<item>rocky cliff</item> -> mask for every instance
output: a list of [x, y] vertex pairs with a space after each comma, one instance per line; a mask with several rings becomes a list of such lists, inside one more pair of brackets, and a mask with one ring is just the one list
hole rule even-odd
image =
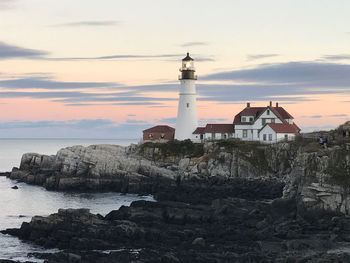
[[[256, 142], [244, 142], [236, 140], [229, 140], [196, 144], [189, 141], [182, 142], [154, 143], [148, 143], [126, 147], [110, 145], [95, 145], [87, 147], [78, 146], [70, 147], [60, 150], [54, 157], [31, 153], [23, 155], [19, 169], [14, 168], [9, 177], [32, 184], [42, 185], [48, 189], [57, 190], [111, 190], [120, 192], [149, 193], [171, 198], [186, 198], [191, 194], [199, 199], [208, 193], [219, 198], [224, 197], [261, 198], [272, 199], [278, 197], [291, 198], [297, 200], [299, 209], [316, 209], [327, 210], [350, 214], [350, 142], [346, 140], [334, 141], [327, 147], [320, 146], [313, 140], [299, 138], [294, 142], [286, 142], [270, 145], [262, 145]], [[252, 190], [246, 192], [248, 186]]]

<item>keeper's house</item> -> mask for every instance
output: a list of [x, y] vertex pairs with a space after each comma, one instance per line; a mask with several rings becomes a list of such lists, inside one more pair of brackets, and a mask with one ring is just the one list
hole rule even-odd
[[282, 140], [293, 140], [296, 134], [300, 133], [300, 128], [294, 123], [292, 115], [290, 114], [282, 107], [277, 102], [274, 108], [271, 101], [268, 107], [251, 107], [248, 102], [246, 108], [236, 115], [233, 122], [235, 133], [235, 137], [244, 140], [259, 141], [269, 143], [276, 142]]
[[274, 108], [271, 101], [268, 107], [251, 107], [249, 102], [246, 107], [234, 117], [233, 124], [207, 124], [206, 127], [199, 127], [193, 132], [192, 139], [195, 142], [200, 142], [204, 140], [211, 140], [233, 138], [250, 141], [260, 141], [264, 143], [271, 143], [283, 140], [293, 140], [300, 131], [300, 128], [294, 123], [293, 118], [286, 110], [277, 103]]

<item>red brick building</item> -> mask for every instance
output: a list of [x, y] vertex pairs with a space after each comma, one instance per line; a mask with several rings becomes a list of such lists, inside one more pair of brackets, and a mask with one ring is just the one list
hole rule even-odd
[[143, 141], [166, 140], [173, 140], [174, 138], [175, 133], [175, 129], [167, 125], [158, 125], [151, 128], [147, 129], [143, 131]]

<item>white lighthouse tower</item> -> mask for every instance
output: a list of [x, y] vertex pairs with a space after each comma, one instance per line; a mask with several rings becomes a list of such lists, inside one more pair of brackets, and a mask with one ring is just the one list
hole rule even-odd
[[187, 52], [187, 56], [182, 60], [182, 66], [180, 70], [181, 74], [179, 78], [181, 85], [179, 94], [179, 98], [178, 111], [176, 125], [175, 135], [175, 139], [180, 140], [191, 139], [193, 131], [198, 127], [197, 109], [196, 104], [196, 90], [195, 81], [197, 80], [197, 76], [195, 76], [195, 70], [193, 60]]

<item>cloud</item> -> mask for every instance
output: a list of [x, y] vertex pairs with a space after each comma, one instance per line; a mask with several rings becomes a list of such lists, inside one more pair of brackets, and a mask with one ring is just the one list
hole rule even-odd
[[172, 117], [170, 118], [164, 118], [157, 120], [157, 123], [162, 123], [171, 124], [175, 124], [176, 122], [176, 117]]
[[347, 117], [350, 115], [346, 114], [332, 114], [334, 115], [329, 115], [329, 117], [335, 117], [333, 118], [343, 117]]
[[82, 103], [67, 103], [69, 104], [65, 104], [65, 106], [77, 107], [82, 106], [105, 106], [109, 104], [98, 104]]
[[[198, 101], [212, 101], [225, 104], [230, 103], [249, 101], [265, 101], [270, 100], [287, 102], [294, 102], [316, 100], [309, 95], [328, 94], [350, 94], [350, 65], [333, 63], [305, 62], [290, 62], [275, 64], [263, 64], [252, 68], [212, 74], [201, 77], [197, 85]], [[139, 85], [127, 86], [110, 82], [66, 82], [56, 81], [51, 77], [32, 76], [25, 78], [0, 80], [0, 87], [7, 90], [0, 91], [0, 96], [7, 98], [27, 97], [32, 98], [44, 98], [71, 106], [89, 106], [95, 104], [136, 105], [154, 107], [169, 107], [163, 102], [177, 101], [178, 97], [173, 95], [179, 92], [179, 84], [171, 83], [148, 85]], [[167, 92], [173, 94], [159, 98], [151, 95], [158, 92]], [[44, 89], [44, 91], [24, 91], [28, 88], [33, 89]], [[92, 89], [100, 89], [100, 93], [92, 90]]]
[[322, 59], [327, 60], [335, 60], [333, 61], [342, 60], [349, 60], [350, 58], [350, 54], [340, 54], [338, 55], [324, 55], [322, 58]]
[[247, 55], [247, 60], [249, 60], [249, 61], [261, 59], [275, 57], [280, 55], [278, 54], [254, 54], [252, 55]]
[[[138, 55], [130, 54], [117, 54], [113, 55], [104, 56], [90, 57], [71, 57], [51, 58], [47, 58], [47, 60], [57, 61], [61, 61], [90, 60], [143, 60], [160, 60], [173, 61], [177, 61], [181, 60], [184, 56], [184, 54], [160, 54], [148, 55], [142, 54]], [[195, 61], [203, 62], [210, 61], [214, 61], [214, 59], [209, 57], [203, 57], [199, 55], [199, 56], [195, 58]]]
[[[177, 61], [182, 59], [184, 55], [183, 53], [173, 54], [169, 53], [159, 54], [116, 54], [103, 56], [89, 57], [49, 57], [50, 53], [45, 51], [26, 48], [10, 44], [0, 41], [0, 59], [12, 59], [17, 58], [38, 60], [55, 61], [65, 61], [100, 60], [136, 60], [140, 61], [145, 60], [156, 60]], [[198, 55], [198, 57], [196, 57], [196, 61], [204, 62], [207, 61], [215, 61], [211, 58]], [[85, 22], [93, 24], [92, 22]]]
[[337, 87], [348, 87], [350, 82], [350, 65], [344, 64], [329, 63], [309, 62], [286, 62], [288, 63], [267, 64], [263, 64], [251, 69], [245, 69], [212, 74], [202, 77], [202, 79], [207, 80], [232, 81], [257, 82], [268, 84], [277, 84], [284, 85], [301, 84], [308, 87], [326, 87], [330, 86]]
[[[17, 58], [38, 60], [55, 61], [66, 61], [101, 60], [136, 60], [140, 61], [145, 60], [156, 60], [177, 61], [182, 59], [184, 55], [183, 53], [173, 54], [169, 53], [159, 54], [116, 54], [103, 56], [89, 57], [49, 57], [50, 53], [45, 51], [26, 48], [10, 44], [0, 41], [0, 59], [12, 59]], [[196, 59], [196, 61], [214, 61], [212, 58], [199, 55]]]
[[174, 101], [178, 98], [171, 98], [161, 97], [163, 98], [140, 96], [133, 96], [133, 93], [126, 92], [104, 93], [91, 93], [80, 91], [53, 91], [47, 92], [45, 91], [33, 92], [15, 91], [17, 92], [9, 91], [4, 91], [0, 93], [0, 97], [5, 98], [22, 98], [45, 99], [50, 99], [54, 102], [58, 102], [66, 104], [68, 106], [93, 106], [94, 102], [106, 103], [103, 105], [144, 105], [148, 106], [161, 105], [160, 101], [161, 102], [170, 101]]
[[49, 128], [66, 127], [74, 128], [78, 129], [93, 128], [104, 126], [110, 126], [114, 124], [112, 121], [105, 119], [95, 119], [91, 120], [87, 119], [84, 119], [80, 120], [58, 121], [38, 121], [34, 122], [26, 121], [0, 122], [0, 129], [10, 129], [17, 128], [15, 129], [21, 128], [19, 129], [26, 128], [40, 128], [51, 127]]
[[119, 124], [107, 119], [82, 119], [80, 120], [54, 121], [55, 120], [35, 121], [18, 121], [0, 122], [0, 137], [5, 138], [84, 138], [119, 138], [137, 139], [142, 137], [142, 130], [143, 130], [151, 126], [153, 124], [139, 123], [125, 123]]
[[177, 54], [168, 54], [148, 55], [136, 55], [128, 54], [126, 55], [111, 55], [107, 56], [89, 57], [77, 57], [57, 58], [51, 58], [51, 60], [105, 60], [124, 59], [160, 59], [167, 58], [165, 59], [174, 58], [178, 58], [178, 59], [183, 55]]
[[48, 77], [27, 77], [29, 78], [10, 79], [4, 80], [0, 80], [0, 87], [8, 89], [48, 89], [46, 90], [66, 89], [73, 90], [71, 89], [94, 88], [110, 88], [115, 87], [119, 85], [118, 83], [106, 82], [68, 82], [56, 81]]
[[120, 105], [127, 106], [149, 106], [162, 105], [161, 103], [153, 102], [123, 102], [121, 103], [115, 103], [112, 105], [118, 105], [122, 106]]
[[125, 122], [128, 124], [149, 124], [149, 122], [144, 120], [127, 119]]
[[0, 11], [3, 10], [10, 9], [14, 7], [14, 3], [18, 0], [1, 0], [0, 3]]
[[173, 106], [162, 105], [158, 106], [157, 105], [155, 106], [150, 106], [147, 108], [172, 108]]
[[120, 21], [111, 20], [108, 20], [104, 21], [82, 21], [65, 23], [54, 25], [52, 26], [57, 27], [98, 27], [111, 26], [115, 26], [120, 24]]
[[197, 41], [199, 42], [187, 42], [182, 44], [181, 46], [184, 47], [188, 47], [201, 46], [205, 46], [209, 44], [206, 42], [201, 42]]
[[48, 55], [48, 52], [37, 50], [25, 48], [13, 45], [8, 44], [0, 41], [0, 60], [3, 59], [24, 58], [38, 59], [42, 59], [44, 56]]
[[[93, 93], [81, 93], [81, 96], [77, 96], [76, 94], [71, 94], [74, 96], [66, 96], [65, 99], [62, 95], [62, 99], [59, 99], [55, 101], [66, 103], [83, 102], [117, 102], [119, 103], [114, 105], [149, 105], [149, 103], [154, 106], [154, 102], [163, 101], [177, 101], [177, 98], [169, 98], [163, 97], [159, 98], [155, 97], [137, 96], [129, 96], [119, 95], [119, 93], [113, 93], [107, 94], [101, 93], [97, 94]], [[44, 95], [48, 95], [55, 92], [50, 92]], [[0, 91], [0, 95], [2, 94]]]
[[324, 117], [321, 115], [314, 115], [312, 116], [302, 116], [302, 118], [317, 118], [315, 119], [320, 118]]

